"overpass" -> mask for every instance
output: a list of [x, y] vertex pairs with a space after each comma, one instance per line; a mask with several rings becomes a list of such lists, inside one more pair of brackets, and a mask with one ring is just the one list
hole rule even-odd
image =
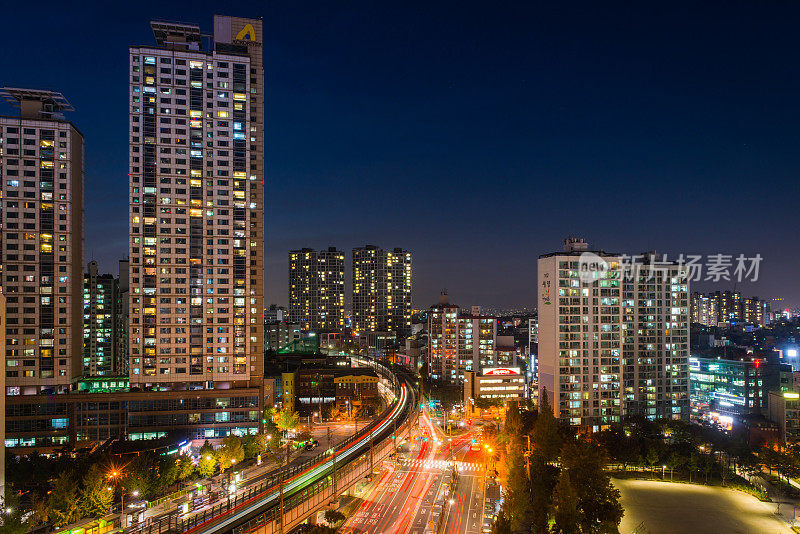
[[410, 432], [418, 402], [415, 391], [415, 378], [409, 372], [398, 376], [377, 361], [359, 361], [374, 368], [395, 392], [395, 399], [381, 415], [357, 434], [348, 438], [334, 447], [299, 465], [290, 465], [269, 473], [264, 480], [233, 496], [226, 502], [190, 515], [168, 517], [167, 521], [136, 529], [137, 534], [161, 534], [183, 532], [194, 534], [258, 534], [287, 533], [307, 519], [312, 514], [327, 507], [352, 486], [372, 473], [374, 467], [396, 450], [397, 438], [405, 432]]

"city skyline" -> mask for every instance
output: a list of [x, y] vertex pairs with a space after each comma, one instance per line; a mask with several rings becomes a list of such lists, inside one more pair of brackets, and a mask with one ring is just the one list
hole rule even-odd
[[[670, 254], [763, 254], [761, 282], [737, 285], [745, 296], [785, 297], [788, 308], [800, 304], [800, 291], [789, 284], [798, 253], [786, 249], [779, 230], [792, 224], [790, 196], [784, 194], [797, 167], [790, 155], [797, 140], [789, 107], [800, 80], [783, 66], [788, 36], [774, 29], [790, 23], [797, 6], [735, 7], [716, 17], [698, 36], [678, 13], [659, 13], [640, 6], [636, 14], [649, 20], [646, 32], [607, 7], [506, 6], [482, 19], [477, 29], [470, 5], [458, 13], [432, 5], [420, 13], [395, 13], [381, 6], [332, 7], [252, 4], [236, 8], [241, 15], [264, 16], [266, 72], [266, 303], [286, 304], [286, 252], [305, 247], [350, 250], [365, 243], [402, 247], [415, 254], [414, 308], [426, 309], [444, 286], [463, 303], [505, 308], [535, 306], [535, 260], [569, 233], [582, 235], [599, 248], [634, 253], [658, 246]], [[63, 93], [77, 109], [68, 116], [86, 137], [86, 261], [97, 259], [101, 272], [117, 272], [117, 261], [126, 254], [127, 116], [123, 91], [126, 45], [151, 43], [150, 18], [198, 23], [206, 34], [216, 6], [200, 3], [188, 14], [184, 5], [143, 8], [140, 16], [102, 20], [115, 15], [80, 7], [34, 42], [22, 36], [28, 30], [6, 17], [7, 50], [0, 62], [6, 86], [54, 89]], [[41, 70], [48, 50], [69, 39], [71, 52], [65, 60]], [[734, 290], [734, 282], [692, 285], [700, 291]], [[618, 216], [608, 219], [608, 205], [643, 207]], [[79, 43], [70, 37], [90, 26], [92, 38]], [[460, 224], [462, 237], [450, 232], [453, 218]], [[757, 183], [759, 195], [742, 194]], [[404, 76], [415, 65], [418, 76]], [[0, 114], [14, 115], [4, 104]]]

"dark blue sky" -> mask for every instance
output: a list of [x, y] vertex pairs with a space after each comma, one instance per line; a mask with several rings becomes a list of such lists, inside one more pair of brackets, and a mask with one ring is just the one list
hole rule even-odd
[[[536, 257], [558, 248], [566, 233], [583, 235], [599, 248], [627, 252], [763, 254], [761, 282], [738, 285], [747, 295], [785, 296], [792, 305], [800, 304], [797, 214], [800, 134], [799, 2], [604, 3], [465, 2], [302, 2], [289, 0], [264, 2], [17, 3], [5, 7], [0, 22], [0, 85], [58, 89], [77, 107], [70, 117], [86, 136], [86, 259], [97, 258], [104, 270], [116, 272], [116, 260], [127, 253], [127, 46], [153, 43], [148, 20], [157, 18], [197, 23], [210, 32], [213, 13], [263, 17], [265, 23], [266, 111], [266, 250], [267, 302], [286, 303], [287, 253], [292, 248], [337, 246], [346, 250], [366, 243], [411, 249], [415, 264], [415, 307], [427, 307], [445, 286], [456, 303], [496, 307], [535, 306]], [[731, 289], [731, 283], [701, 288]]]

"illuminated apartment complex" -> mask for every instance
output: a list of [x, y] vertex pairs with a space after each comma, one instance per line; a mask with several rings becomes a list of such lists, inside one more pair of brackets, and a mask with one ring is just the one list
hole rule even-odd
[[408, 335], [411, 329], [411, 316], [412, 262], [411, 253], [402, 249], [385, 250], [371, 245], [353, 249], [352, 267], [353, 273], [352, 303], [353, 309], [353, 329], [358, 332], [395, 332], [401, 337]]
[[744, 323], [762, 327], [766, 324], [770, 309], [769, 303], [756, 297], [743, 298], [739, 291], [718, 291], [706, 294], [698, 293], [693, 293], [691, 310], [692, 322], [710, 326], [717, 326], [721, 323]]
[[215, 389], [260, 384], [263, 371], [263, 107], [262, 20], [214, 16], [214, 36], [202, 35], [197, 25], [151, 22], [157, 45], [130, 47], [129, 85], [130, 135], [130, 254], [129, 367], [131, 386], [158, 389]]
[[691, 310], [691, 318], [693, 323], [698, 323], [707, 326], [713, 327], [717, 326], [718, 313], [717, 310], [717, 300], [710, 296], [697, 292], [692, 293]]
[[119, 280], [110, 274], [99, 274], [97, 262], [93, 261], [88, 263], [88, 269], [84, 276], [83, 303], [84, 336], [83, 353], [83, 375], [92, 377], [109, 376], [121, 376], [127, 374], [124, 370], [124, 355], [117, 354], [117, 342], [116, 337], [118, 333], [117, 323], [121, 318], [119, 287]]
[[62, 392], [68, 390], [70, 382], [82, 373], [83, 194], [84, 136], [64, 117], [63, 112], [74, 110], [62, 94], [48, 91], [5, 88], [0, 93], [5, 100], [20, 110], [19, 116], [0, 116], [0, 174], [2, 178], [1, 251], [2, 285], [7, 301], [5, 326], [5, 392], [9, 395], [30, 395], [42, 392]]
[[604, 261], [606, 268], [581, 275], [581, 256], [589, 252], [587, 243], [581, 239], [566, 239], [563, 251], [540, 256], [538, 262], [538, 291], [539, 344], [538, 348], [539, 396], [545, 387], [556, 418], [567, 420], [570, 425], [598, 429], [620, 421], [621, 413], [622, 365], [622, 292], [620, 255], [600, 251], [590, 251], [600, 260]]
[[540, 394], [545, 387], [556, 416], [573, 426], [600, 429], [619, 421], [624, 414], [639, 413], [651, 418], [688, 418], [688, 365], [689, 335], [688, 286], [683, 271], [673, 264], [660, 264], [650, 269], [648, 264], [638, 264], [639, 268], [624, 270], [619, 254], [588, 250], [588, 244], [582, 239], [570, 238], [564, 241], [564, 251], [540, 256], [538, 263], [539, 302], [538, 315], [539, 320], [538, 369]]
[[291, 251], [289, 255], [289, 322], [299, 324], [302, 330], [320, 332], [341, 332], [344, 328], [344, 272], [345, 266], [344, 253], [330, 246], [327, 250], [316, 251], [308, 248]]
[[464, 381], [466, 372], [480, 372], [483, 368], [501, 365], [497, 356], [497, 319], [492, 316], [481, 315], [479, 308], [474, 310], [472, 314], [461, 313], [460, 307], [449, 303], [449, 297], [445, 294], [441, 294], [439, 303], [428, 310], [428, 328], [429, 336], [428, 359], [429, 373], [432, 379], [452, 384], [459, 384]]
[[623, 415], [637, 414], [652, 419], [689, 419], [689, 382], [688, 369], [689, 347], [689, 296], [685, 270], [676, 264], [664, 263], [651, 267], [650, 262], [643, 262], [635, 272], [623, 277], [623, 321], [622, 325], [623, 343], [622, 375], [623, 379]]

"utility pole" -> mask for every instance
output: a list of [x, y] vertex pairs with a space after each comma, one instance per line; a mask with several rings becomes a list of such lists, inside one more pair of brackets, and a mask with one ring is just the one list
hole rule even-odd
[[281, 469], [280, 486], [280, 517], [279, 521], [280, 529], [280, 533], [283, 534], [284, 530], [284, 500], [283, 489], [285, 477], [285, 470], [288, 469], [289, 455], [289, 445], [290, 443], [287, 437], [286, 449], [285, 464]]
[[331, 447], [331, 430], [328, 426], [327, 433], [327, 438], [329, 450], [333, 451], [333, 494], [335, 498], [337, 491], [337, 483], [336, 460], [336, 452], [335, 447]]
[[524, 454], [525, 459], [526, 471], [526, 475], [529, 481], [531, 480], [530, 462], [531, 450], [530, 435], [525, 435], [527, 443], [526, 450]]

